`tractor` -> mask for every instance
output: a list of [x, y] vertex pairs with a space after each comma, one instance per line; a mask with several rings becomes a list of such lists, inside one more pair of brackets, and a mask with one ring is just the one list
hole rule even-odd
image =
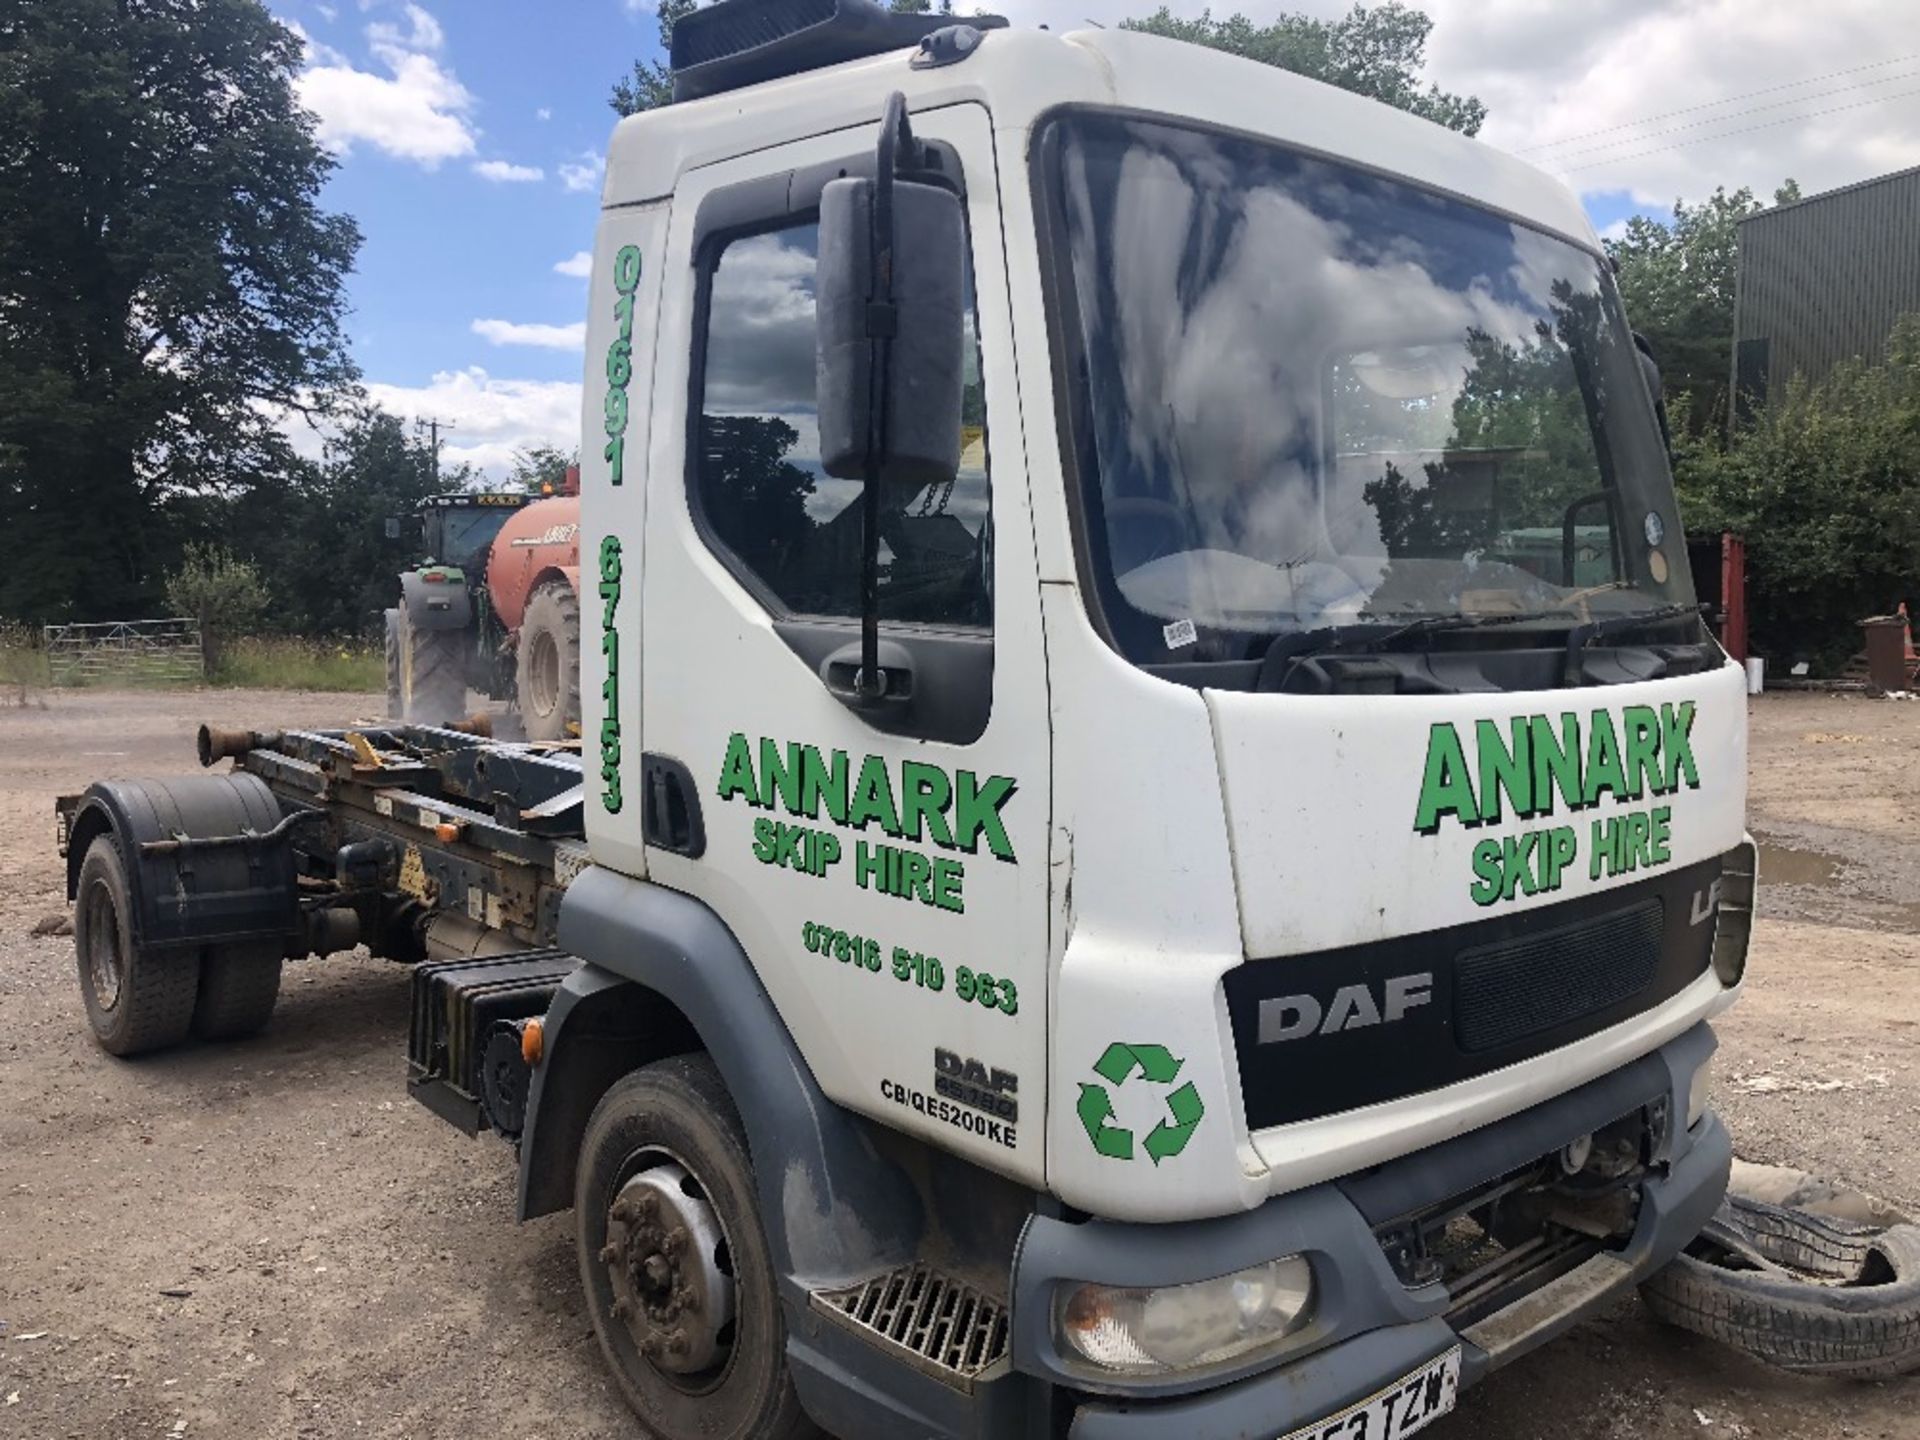
[[401, 602], [384, 615], [389, 710], [397, 718], [438, 725], [458, 720], [466, 713], [468, 689], [516, 703], [528, 740], [564, 741], [579, 723], [578, 468], [552, 493], [457, 492], [430, 497], [416, 516], [389, 521], [388, 534], [397, 538], [411, 528], [419, 535], [422, 562], [400, 575]]

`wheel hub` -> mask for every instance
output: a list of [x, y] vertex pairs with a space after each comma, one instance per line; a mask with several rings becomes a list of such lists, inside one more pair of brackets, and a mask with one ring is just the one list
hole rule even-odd
[[613, 1285], [613, 1312], [626, 1326], [638, 1351], [659, 1369], [677, 1375], [692, 1375], [709, 1369], [725, 1357], [721, 1335], [734, 1318], [734, 1281], [720, 1266], [726, 1243], [716, 1213], [683, 1167], [667, 1161], [627, 1180], [608, 1209], [607, 1243], [599, 1255]]
[[119, 930], [117, 912], [110, 893], [104, 885], [95, 885], [87, 897], [89, 915], [87, 960], [96, 1002], [101, 1011], [112, 1011], [119, 1002], [121, 986], [121, 969], [118, 951]]
[[531, 694], [529, 699], [534, 709], [543, 716], [551, 713], [558, 703], [560, 686], [558, 646], [551, 636], [543, 632], [533, 638], [530, 670]]

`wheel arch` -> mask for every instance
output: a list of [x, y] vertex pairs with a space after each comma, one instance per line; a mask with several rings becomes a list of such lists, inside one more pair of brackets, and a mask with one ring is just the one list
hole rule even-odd
[[121, 849], [132, 912], [127, 919], [137, 946], [162, 947], [257, 939], [285, 939], [298, 928], [298, 901], [291, 844], [285, 834], [258, 843], [200, 852], [187, 862], [178, 853], [145, 853], [148, 842], [268, 833], [282, 820], [282, 806], [264, 781], [252, 774], [230, 773], [149, 780], [95, 782], [83, 795], [71, 822], [66, 856], [68, 899], [77, 899], [79, 873], [89, 847], [103, 835], [111, 835]]
[[[594, 866], [574, 881], [563, 900], [558, 939], [588, 964], [570, 978], [548, 1013], [547, 1058], [535, 1073], [521, 1158], [519, 1217], [525, 1220], [571, 1206], [574, 1173], [587, 1118], [609, 1084], [637, 1067], [673, 1053], [641, 1038], [654, 1035], [708, 1052], [733, 1097], [746, 1127], [761, 1209], [776, 1270], [785, 1278], [829, 1277], [910, 1257], [923, 1227], [923, 1201], [908, 1176], [878, 1148], [869, 1123], [824, 1096], [738, 941], [715, 913], [688, 896]], [[565, 1058], [577, 1042], [580, 1059]]]

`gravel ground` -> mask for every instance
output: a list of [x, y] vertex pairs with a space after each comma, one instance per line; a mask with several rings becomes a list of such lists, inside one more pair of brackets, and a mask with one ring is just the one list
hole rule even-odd
[[[502, 1145], [466, 1141], [404, 1096], [405, 972], [352, 956], [291, 967], [273, 1026], [256, 1040], [120, 1063], [88, 1039], [67, 939], [31, 937], [33, 922], [65, 905], [49, 820], [53, 798], [97, 778], [189, 770], [193, 728], [202, 717], [251, 726], [346, 724], [374, 703], [355, 696], [226, 693], [0, 695], [0, 1437], [413, 1437], [634, 1435], [602, 1369], [577, 1292], [568, 1216], [515, 1226], [511, 1158]], [[1744, 1155], [1850, 1181], [1920, 1213], [1920, 852], [1912, 843], [1920, 817], [1920, 705], [1826, 696], [1767, 696], [1753, 706], [1752, 827], [1763, 841], [1764, 904], [1745, 1001], [1721, 1024], [1720, 1103]], [[1689, 1335], [1657, 1327], [1633, 1299], [1466, 1395], [1458, 1416], [1425, 1432], [1438, 1440], [1676, 1440], [1680, 1437], [1920, 1437], [1920, 1380], [1866, 1385], [1787, 1378]]]

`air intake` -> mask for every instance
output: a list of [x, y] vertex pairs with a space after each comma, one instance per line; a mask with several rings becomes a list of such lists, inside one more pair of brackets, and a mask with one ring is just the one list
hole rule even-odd
[[[894, 14], [875, 0], [721, 0], [682, 18], [674, 27], [671, 49], [675, 101], [685, 101], [850, 60], [917, 46], [926, 36], [956, 23], [954, 16]], [[999, 17], [967, 16], [964, 22], [976, 29], [1003, 28], [1007, 22]]]

